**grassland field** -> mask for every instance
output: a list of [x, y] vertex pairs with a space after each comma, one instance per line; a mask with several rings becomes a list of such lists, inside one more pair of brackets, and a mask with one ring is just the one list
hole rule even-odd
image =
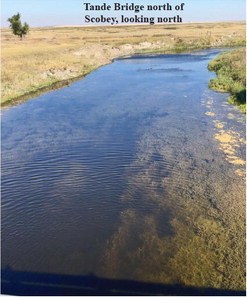
[[81, 77], [103, 65], [110, 63], [114, 58], [145, 53], [176, 53], [214, 47], [237, 47], [244, 46], [246, 41], [245, 34], [245, 22], [218, 22], [216, 23], [191, 23], [175, 25], [103, 26], [96, 26], [33, 28], [22, 41], [8, 29], [1, 29], [2, 53], [2, 77], [1, 82], [2, 106], [9, 106], [32, 97], [49, 90], [61, 87]]

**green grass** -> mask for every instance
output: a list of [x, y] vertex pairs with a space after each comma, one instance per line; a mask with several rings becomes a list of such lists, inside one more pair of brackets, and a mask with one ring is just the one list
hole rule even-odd
[[2, 94], [1, 104], [6, 107], [13, 105], [22, 98], [24, 100], [36, 96], [35, 91], [44, 92], [57, 86], [57, 82], [64, 84], [74, 78], [82, 77], [94, 69], [111, 62], [114, 58], [133, 55], [133, 54], [178, 53], [213, 47], [245, 46], [245, 22], [221, 23], [182, 24], [175, 26], [166, 25], [144, 26], [106, 26], [46, 28], [32, 28], [27, 36], [21, 41], [11, 33], [11, 29], [2, 29], [2, 73], [1, 90]]
[[215, 71], [217, 75], [217, 78], [211, 79], [209, 84], [209, 88], [221, 92], [229, 92], [231, 95], [228, 100], [229, 103], [238, 106], [242, 113], [246, 113], [246, 58], [246, 48], [235, 50], [221, 54], [209, 63], [208, 68], [211, 71]]

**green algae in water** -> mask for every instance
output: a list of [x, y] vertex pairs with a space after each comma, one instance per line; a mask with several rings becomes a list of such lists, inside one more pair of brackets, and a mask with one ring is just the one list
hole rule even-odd
[[76, 275], [86, 275], [90, 272], [98, 276], [116, 279], [126, 279], [166, 284], [183, 284], [187, 286], [237, 290], [245, 289], [245, 206], [244, 180], [238, 174], [244, 174], [244, 165], [229, 163], [216, 135], [222, 129], [233, 132], [237, 142], [234, 147], [234, 155], [244, 160], [244, 121], [240, 112], [222, 106], [226, 99], [224, 94], [219, 94], [207, 89], [210, 76], [206, 69], [209, 60], [219, 52], [211, 50], [195, 55], [186, 54], [131, 58], [117, 61], [92, 73], [83, 80], [79, 81], [64, 89], [44, 95], [3, 112], [2, 127], [3, 175], [2, 260], [15, 270]]

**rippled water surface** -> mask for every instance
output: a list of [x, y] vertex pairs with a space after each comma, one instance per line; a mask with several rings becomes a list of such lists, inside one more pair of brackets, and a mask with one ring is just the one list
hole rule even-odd
[[81, 275], [91, 273], [99, 276], [117, 279], [127, 279], [168, 284], [180, 283], [191, 286], [236, 289], [245, 289], [244, 278], [245, 235], [244, 152], [245, 119], [236, 108], [227, 104], [227, 95], [214, 92], [207, 88], [208, 82], [215, 75], [207, 71], [207, 63], [218, 54], [221, 50], [209, 50], [190, 54], [168, 55], [120, 59], [95, 71], [83, 79], [66, 88], [43, 95], [3, 111], [2, 122], [2, 264], [11, 266], [14, 270]]

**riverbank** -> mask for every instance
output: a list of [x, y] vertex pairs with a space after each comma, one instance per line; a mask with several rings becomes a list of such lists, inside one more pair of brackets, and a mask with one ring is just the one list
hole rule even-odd
[[46, 94], [13, 108], [5, 109], [2, 114], [2, 179], [3, 187], [2, 250], [3, 268], [8, 265], [15, 270], [26, 272], [41, 272], [82, 276], [91, 272], [96, 276], [113, 280], [127, 280], [166, 285], [241, 291], [245, 290], [245, 119], [236, 108], [225, 103], [226, 95], [208, 89], [208, 79], [213, 76], [207, 71], [207, 63], [221, 51], [209, 49], [194, 55], [172, 55], [168, 57], [150, 57], [123, 59], [94, 71], [85, 79], [80, 80], [68, 88]]
[[204, 23], [173, 25], [135, 26], [60, 27], [44, 28], [32, 28], [28, 36], [22, 42], [7, 29], [2, 29], [2, 106], [9, 106], [53, 89], [56, 89], [69, 84], [73, 81], [82, 77], [101, 66], [110, 63], [115, 58], [137, 54], [148, 53], [175, 53], [213, 47], [226, 47], [243, 46], [245, 42], [245, 22], [227, 22], [225, 23]]
[[223, 92], [228, 92], [232, 95], [228, 99], [228, 103], [238, 106], [242, 113], [246, 113], [246, 52], [246, 48], [234, 50], [227, 53], [223, 53], [214, 59], [209, 63], [208, 68], [211, 71], [215, 71], [217, 75], [217, 78], [211, 79], [209, 85], [210, 88], [216, 91]]

